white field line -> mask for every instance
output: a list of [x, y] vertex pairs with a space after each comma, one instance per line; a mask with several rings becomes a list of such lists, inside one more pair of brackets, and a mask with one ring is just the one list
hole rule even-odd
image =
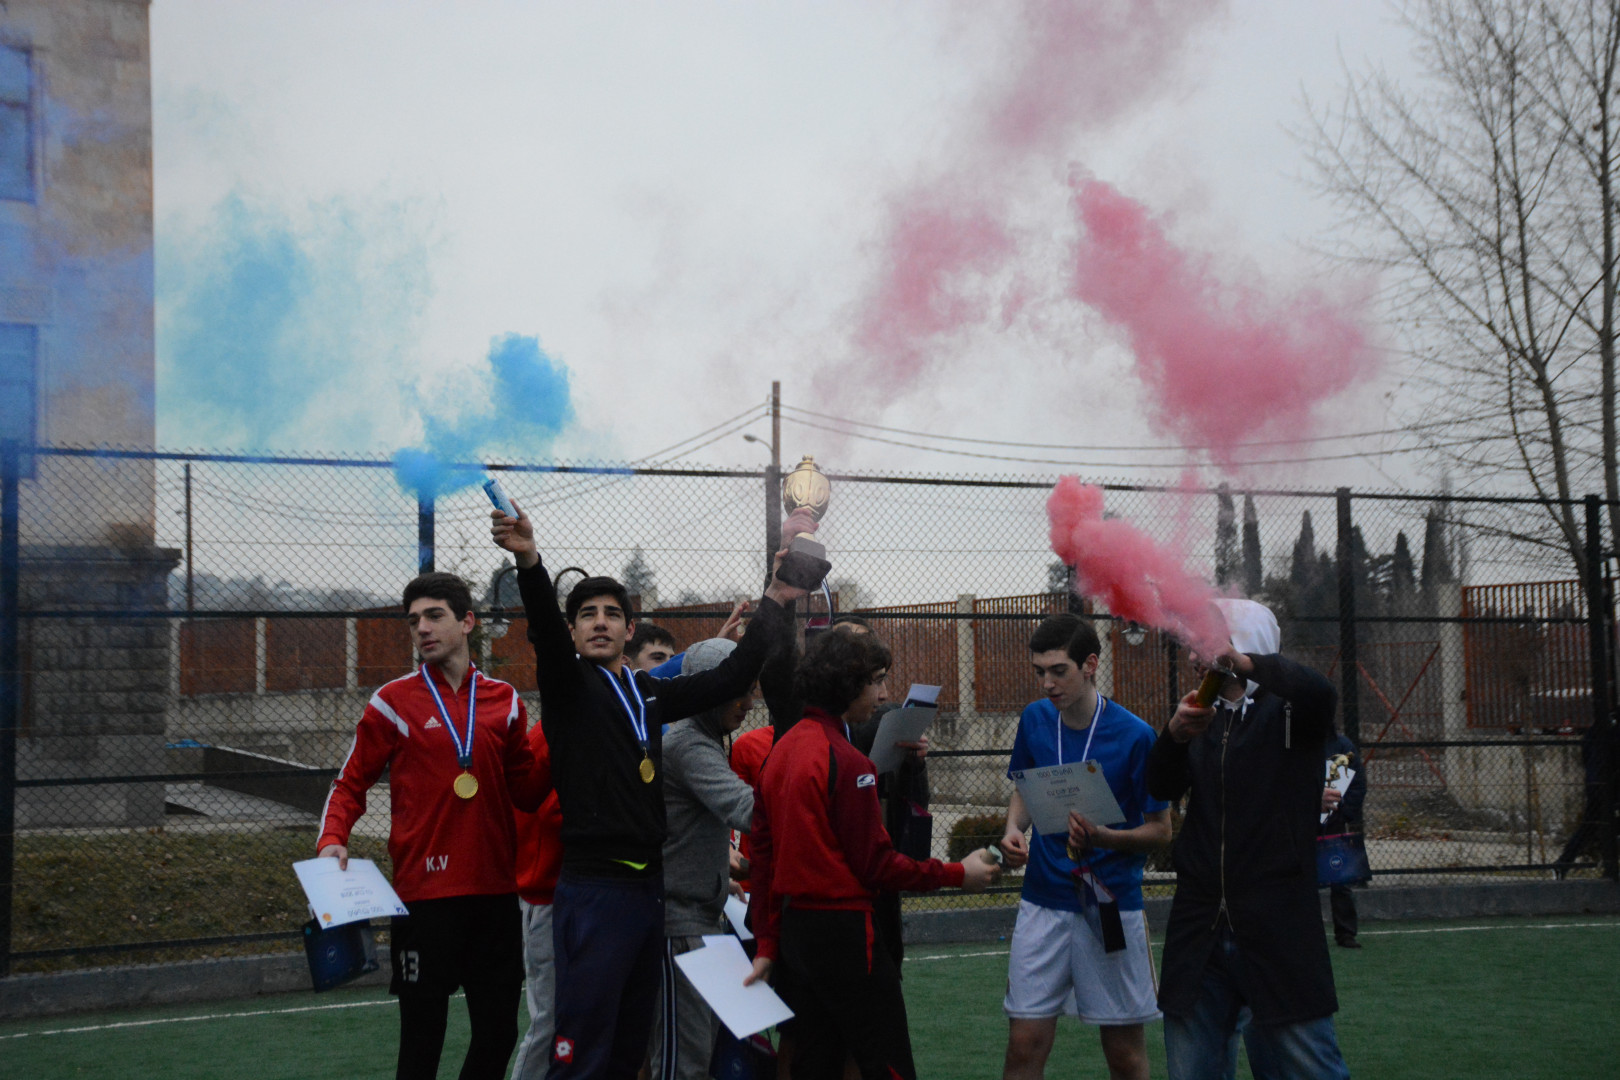
[[951, 959], [994, 956], [1005, 956], [1009, 954], [1009, 950], [995, 950], [991, 951], [947, 954], [939, 954], [913, 957], [909, 956], [905, 958], [905, 962], [925, 962]]
[[238, 1018], [293, 1014], [392, 1005], [396, 999], [390, 997], [377, 1000], [275, 1009], [269, 1009], [128, 1021], [5, 1035], [0, 1035], [0, 1040], [12, 1040], [22, 1038], [84, 1033], [179, 1023], [190, 1023]]
[[1556, 924], [1528, 924], [1522, 925], [1506, 924], [1482, 926], [1446, 927], [1375, 931], [1360, 931], [1357, 936], [1370, 936], [1449, 933], [1504, 930], [1550, 930], [1574, 928], [1620, 927], [1620, 920], [1612, 920], [1604, 922], [1566, 923]]
[[[144, 1027], [167, 1024], [199, 1022], [393, 1005], [394, 999], [390, 997], [371, 1001], [186, 1016], [122, 1022], [1, 1035], [0, 1041]], [[1620, 920], [1596, 922], [1517, 925], [1513, 924], [1372, 931], [1362, 931], [1359, 936], [1376, 936], [1473, 932], [1505, 930], [1557, 930], [1575, 928], [1620, 928]], [[908, 963], [1009, 955], [1009, 950], [999, 950], [906, 957]]]

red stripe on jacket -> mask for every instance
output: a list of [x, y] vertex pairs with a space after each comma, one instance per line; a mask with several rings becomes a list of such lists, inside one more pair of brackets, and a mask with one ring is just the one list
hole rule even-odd
[[870, 911], [877, 891], [923, 891], [963, 884], [963, 865], [930, 859], [921, 863], [895, 851], [883, 825], [874, 764], [849, 743], [843, 721], [814, 707], [806, 708], [804, 718], [774, 745], [759, 782], [751, 831], [751, 921], [759, 943], [758, 956], [777, 957], [780, 915], [784, 903], [803, 908]]
[[[551, 790], [536, 813], [515, 810], [516, 844], [516, 878], [519, 895], [531, 904], [552, 904], [562, 859], [561, 831], [562, 817], [558, 794]], [[541, 724], [537, 722], [529, 730], [527, 741], [539, 767], [550, 773], [550, 755]]]
[[[526, 739], [527, 716], [524, 704], [510, 684], [479, 674], [471, 771], [480, 785], [473, 799], [456, 797], [452, 785], [461, 771], [454, 742], [419, 672], [387, 683], [373, 695], [358, 724], [352, 747], [333, 785], [324, 809], [317, 851], [331, 844], [347, 845], [353, 825], [365, 813], [367, 792], [387, 767], [390, 773], [391, 820], [388, 847], [394, 865], [393, 886], [403, 901], [516, 892], [514, 807], [537, 808], [551, 786], [549, 768], [539, 769]], [[465, 728], [471, 672], [454, 692], [432, 664], [429, 670], [459, 731]]]

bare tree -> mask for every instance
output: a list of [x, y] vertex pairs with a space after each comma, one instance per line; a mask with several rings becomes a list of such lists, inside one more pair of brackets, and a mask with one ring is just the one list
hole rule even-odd
[[1330, 108], [1313, 107], [1303, 132], [1317, 185], [1345, 211], [1337, 253], [1377, 269], [1411, 357], [1412, 427], [1442, 464], [1466, 485], [1503, 478], [1552, 501], [1538, 522], [1503, 522], [1501, 534], [1560, 548], [1584, 571], [1584, 528], [1573, 500], [1601, 490], [1610, 502], [1610, 543], [1620, 547], [1620, 481], [1616, 467], [1616, 311], [1620, 258], [1615, 186], [1620, 145], [1620, 0], [1403, 0], [1396, 10], [1413, 35], [1426, 78], [1421, 86], [1404, 87], [1380, 71], [1348, 75], [1343, 101]]

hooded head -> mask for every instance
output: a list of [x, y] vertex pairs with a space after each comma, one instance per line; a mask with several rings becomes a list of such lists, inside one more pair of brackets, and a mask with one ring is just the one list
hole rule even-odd
[[[1251, 655], [1271, 655], [1280, 651], [1280, 627], [1274, 614], [1269, 608], [1255, 601], [1244, 599], [1218, 599], [1214, 602], [1223, 616], [1232, 644], [1238, 651]], [[1245, 692], [1252, 696], [1259, 685], [1249, 680]]]
[[[737, 642], [724, 638], [712, 638], [699, 641], [687, 649], [682, 660], [681, 675], [686, 676], [710, 670], [716, 667], [728, 657], [737, 646]], [[692, 720], [717, 737], [736, 729], [753, 704], [754, 696], [752, 691], [740, 698], [696, 715]]]

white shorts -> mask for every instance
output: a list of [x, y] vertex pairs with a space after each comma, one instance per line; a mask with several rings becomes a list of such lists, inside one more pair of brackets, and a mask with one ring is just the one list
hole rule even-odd
[[1145, 916], [1141, 910], [1120, 912], [1127, 948], [1111, 954], [1104, 951], [1100, 933], [1086, 913], [1055, 910], [1021, 900], [1010, 951], [1008, 989], [1003, 1006], [1007, 1016], [1014, 1019], [1044, 1019], [1066, 1014], [1098, 1026], [1122, 1026], [1140, 1024], [1163, 1018], [1157, 1006], [1157, 991]]

